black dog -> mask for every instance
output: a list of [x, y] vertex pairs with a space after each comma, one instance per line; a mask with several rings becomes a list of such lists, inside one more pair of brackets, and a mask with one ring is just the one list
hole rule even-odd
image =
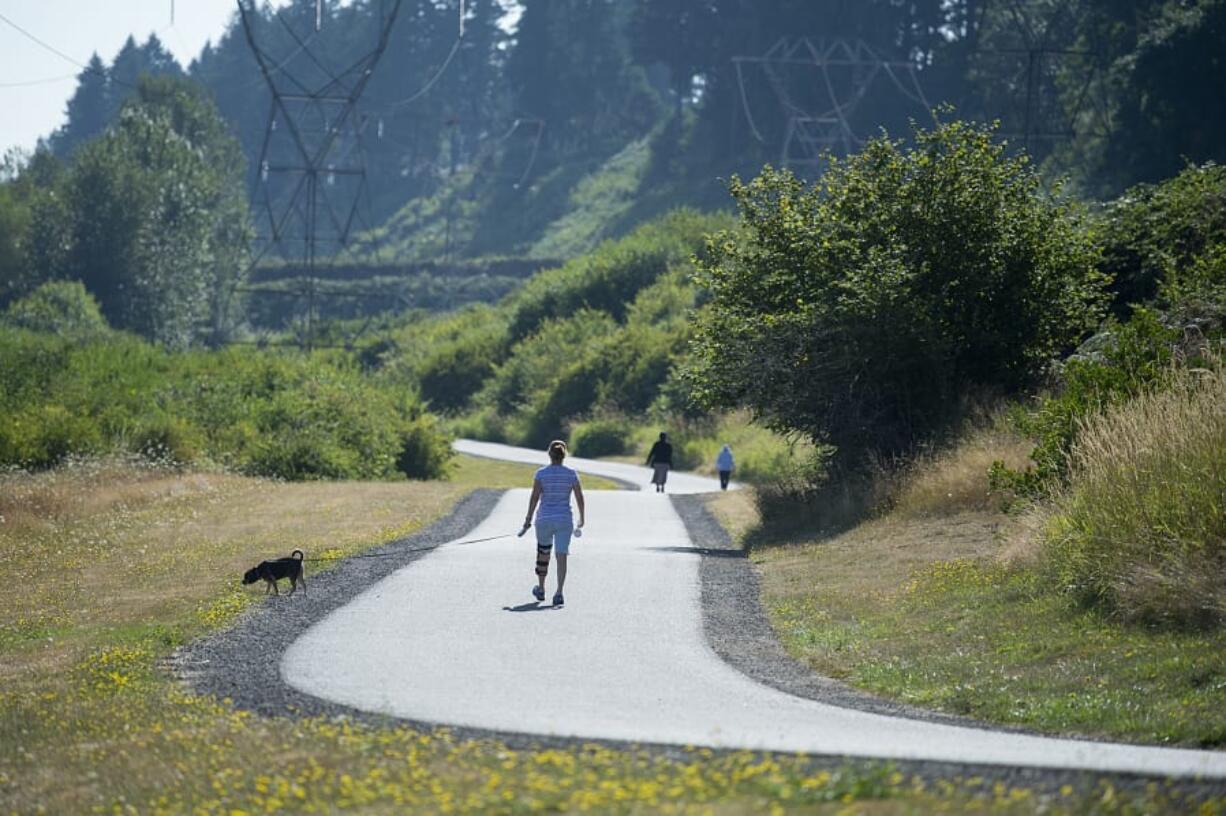
[[292, 584], [290, 594], [292, 596], [300, 581], [306, 594], [306, 585], [303, 566], [304, 553], [296, 548], [288, 558], [284, 558], [264, 561], [246, 572], [242, 581], [244, 585], [252, 584], [261, 579], [267, 583], [265, 595], [270, 589], [279, 596], [278, 583], [279, 579], [288, 578]]

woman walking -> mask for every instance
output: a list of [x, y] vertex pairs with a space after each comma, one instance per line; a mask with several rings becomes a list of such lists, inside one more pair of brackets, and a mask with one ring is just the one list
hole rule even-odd
[[653, 468], [652, 484], [656, 486], [656, 492], [665, 493], [665, 486], [669, 471], [672, 465], [672, 446], [668, 441], [666, 432], [661, 432], [658, 441], [654, 443], [647, 458], [646, 465]]
[[[576, 535], [585, 522], [585, 503], [577, 471], [562, 465], [568, 451], [565, 441], [555, 440], [547, 447], [551, 463], [535, 472], [533, 487], [524, 524], [525, 532], [533, 523], [534, 510], [537, 542], [536, 573], [539, 583], [531, 590], [537, 601], [544, 601], [551, 548], [556, 556], [558, 573], [557, 589], [553, 597], [553, 604], [558, 607], [564, 604], [563, 587], [566, 579], [569, 544], [573, 530]], [[575, 527], [569, 497], [573, 491], [579, 514], [579, 523]]]
[[725, 443], [717, 456], [716, 461], [716, 468], [719, 474], [721, 490], [726, 490], [728, 486], [731, 473], [734, 467], [734, 459], [729, 445]]

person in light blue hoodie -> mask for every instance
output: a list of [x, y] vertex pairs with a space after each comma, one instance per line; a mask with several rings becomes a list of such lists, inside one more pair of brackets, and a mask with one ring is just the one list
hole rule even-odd
[[716, 468], [719, 474], [722, 491], [728, 488], [731, 473], [734, 467], [734, 459], [729, 445], [724, 443], [716, 459]]

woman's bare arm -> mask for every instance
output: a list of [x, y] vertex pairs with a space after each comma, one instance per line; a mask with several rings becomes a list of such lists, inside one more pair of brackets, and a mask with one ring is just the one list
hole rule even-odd
[[580, 483], [576, 481], [573, 486], [573, 488], [579, 513], [579, 520], [578, 527], [583, 528], [585, 521], [585, 505], [583, 491]]
[[542, 487], [539, 480], [534, 479], [533, 487], [529, 502], [527, 514], [524, 523], [524, 530], [531, 526], [532, 518], [541, 495], [542, 491]]

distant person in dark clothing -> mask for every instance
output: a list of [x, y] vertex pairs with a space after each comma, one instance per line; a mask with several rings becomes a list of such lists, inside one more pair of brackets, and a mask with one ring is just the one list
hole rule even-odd
[[655, 442], [647, 458], [646, 465], [654, 467], [652, 482], [656, 487], [656, 492], [665, 492], [665, 485], [672, 462], [672, 446], [667, 440], [667, 433], [661, 432], [659, 436], [659, 440]]
[[726, 490], [729, 483], [731, 473], [734, 467], [734, 459], [729, 445], [725, 443], [717, 456], [716, 462], [716, 466], [719, 476], [722, 490]]

